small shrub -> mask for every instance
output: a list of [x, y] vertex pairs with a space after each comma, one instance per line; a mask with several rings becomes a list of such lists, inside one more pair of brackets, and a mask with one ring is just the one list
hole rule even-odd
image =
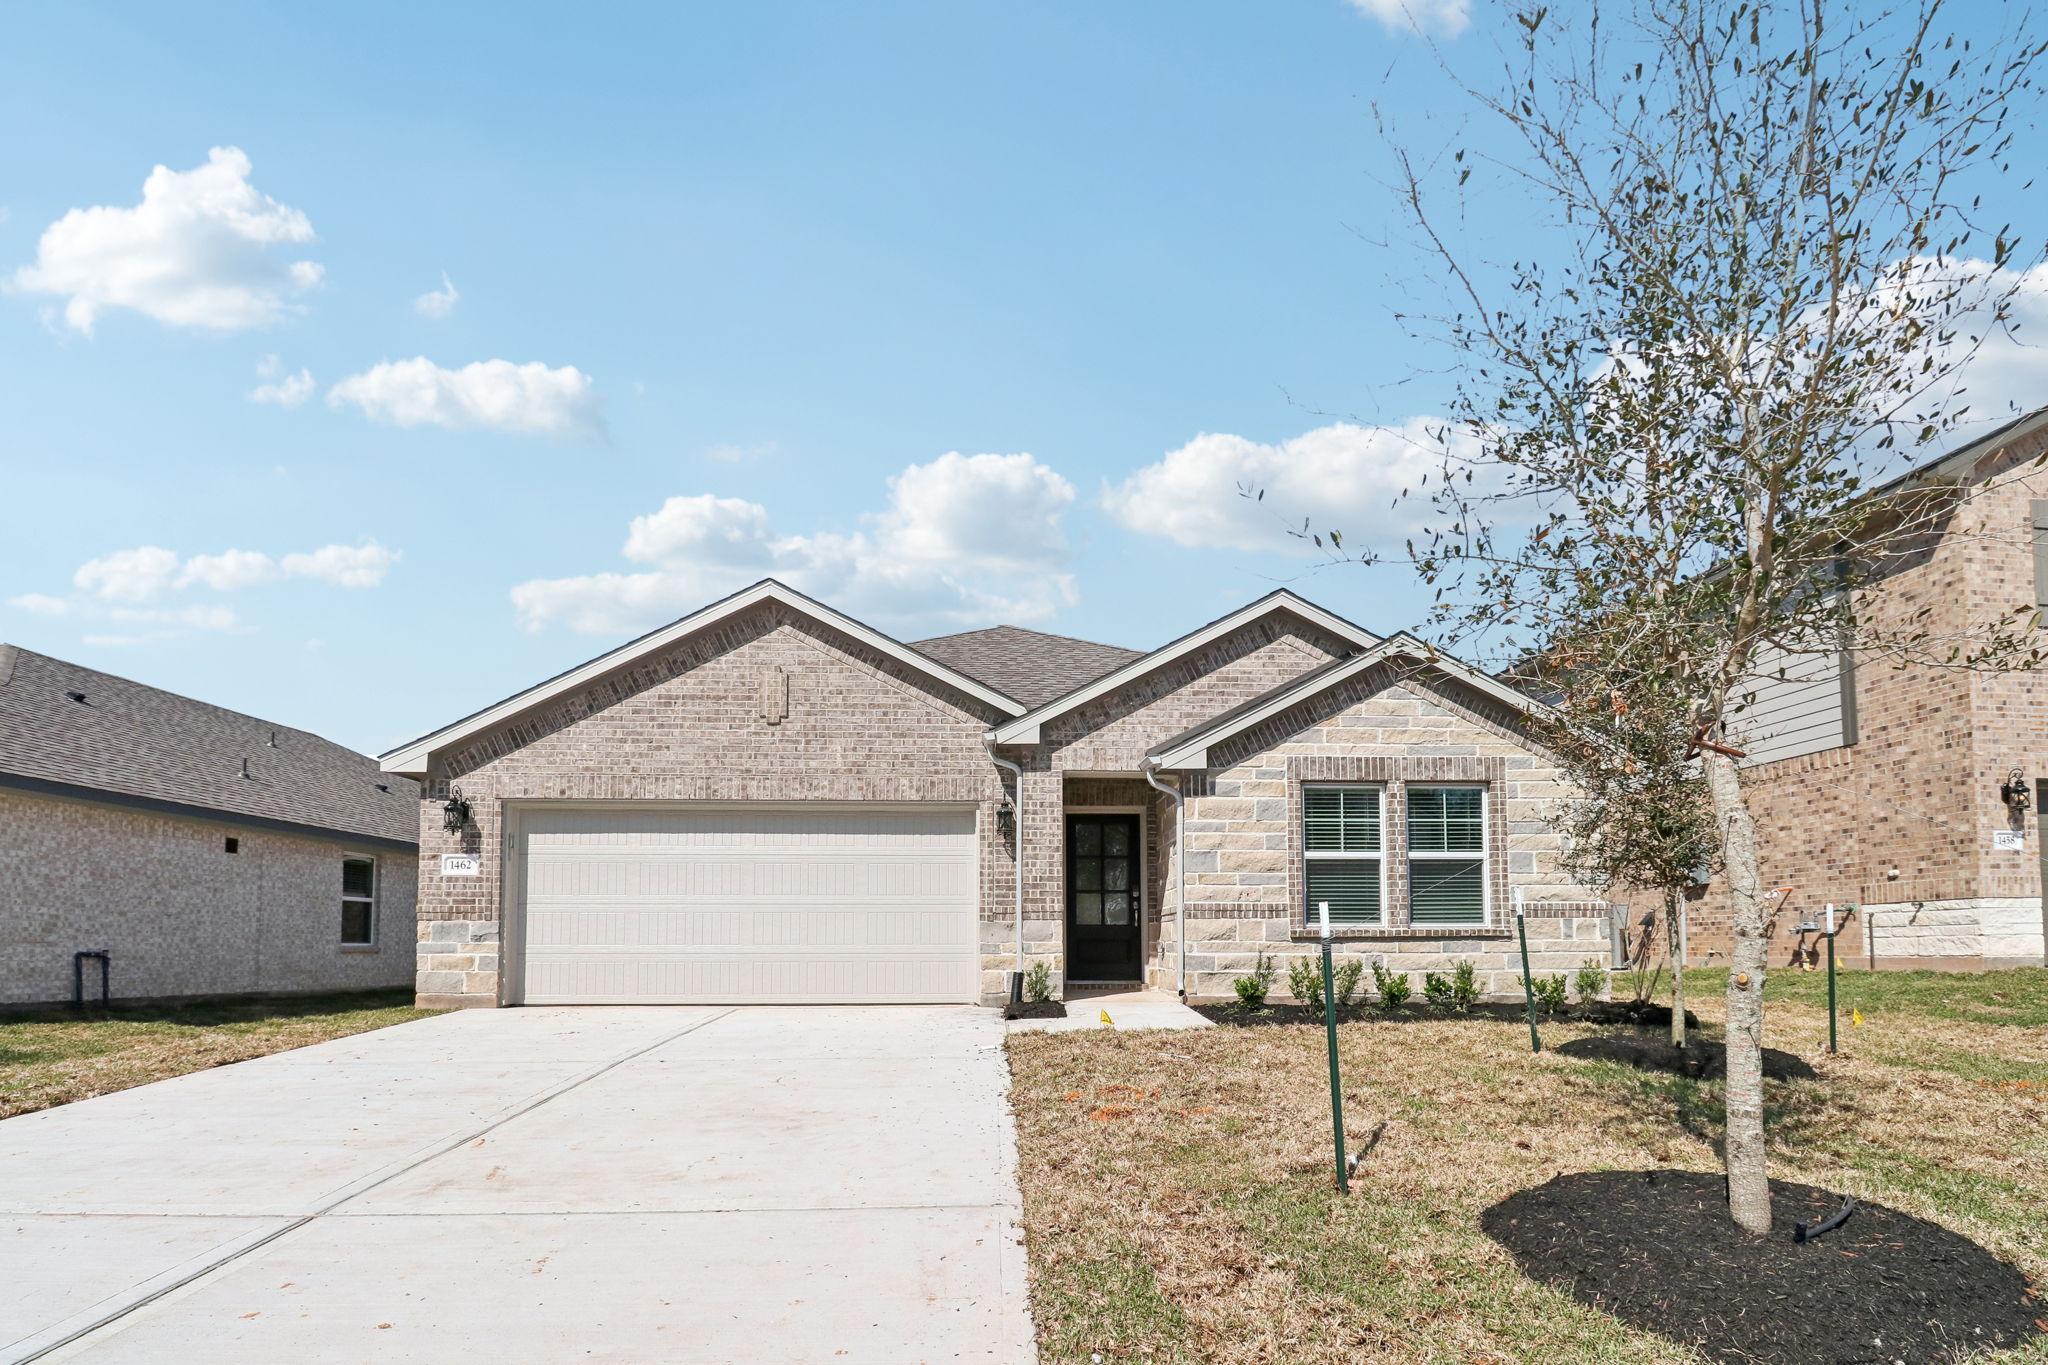
[[1569, 982], [1564, 976], [1538, 978], [1527, 982], [1527, 987], [1537, 1008], [1547, 1014], [1557, 1013], [1567, 1007]]
[[1033, 964], [1026, 973], [1023, 985], [1026, 998], [1033, 1003], [1041, 1003], [1049, 1001], [1052, 995], [1051, 974], [1049, 964], [1042, 960]]
[[1573, 977], [1573, 989], [1580, 1003], [1591, 1003], [1601, 999], [1608, 986], [1609, 972], [1606, 966], [1595, 959], [1587, 959]]
[[[1306, 1008], [1319, 1015], [1324, 1012], [1320, 954], [1293, 959], [1288, 971], [1290, 991]], [[1358, 957], [1348, 957], [1333, 963], [1332, 979], [1333, 993], [1337, 1010], [1342, 1011], [1352, 1008], [1364, 971], [1364, 964]]]
[[1460, 960], [1455, 966], [1451, 981], [1452, 1007], [1459, 1012], [1467, 1012], [1479, 1001], [1481, 993], [1476, 980], [1476, 973], [1473, 963], [1468, 960]]
[[1406, 973], [1391, 971], [1376, 959], [1371, 966], [1375, 988], [1383, 1008], [1392, 1009], [1405, 1005], [1411, 998], [1412, 984]]
[[1321, 995], [1321, 975], [1319, 958], [1315, 956], [1303, 956], [1292, 959], [1288, 969], [1289, 991], [1299, 1003], [1313, 1012], [1320, 1012], [1322, 1008]]
[[1423, 990], [1424, 999], [1429, 1006], [1440, 1011], [1448, 1011], [1453, 1007], [1454, 995], [1454, 987], [1450, 978], [1438, 972], [1425, 972]]
[[1277, 969], [1262, 948], [1257, 956], [1254, 968], [1250, 973], [1236, 978], [1233, 983], [1241, 1008], [1252, 1012], [1265, 1007]]

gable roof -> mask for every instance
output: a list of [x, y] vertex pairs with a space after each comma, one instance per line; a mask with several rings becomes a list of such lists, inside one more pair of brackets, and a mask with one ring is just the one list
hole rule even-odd
[[1268, 615], [1284, 611], [1310, 621], [1364, 650], [1380, 643], [1380, 637], [1282, 588], [1052, 699], [1016, 719], [1000, 724], [991, 733], [996, 744], [1031, 744], [1039, 742], [1043, 723], [1107, 694], [1133, 680], [1199, 650]]
[[417, 845], [418, 791], [412, 782], [382, 774], [373, 759], [317, 736], [10, 645], [0, 645], [0, 787], [206, 817], [412, 849]]
[[424, 776], [431, 754], [557, 697], [573, 691], [609, 673], [764, 602], [776, 602], [819, 621], [916, 670], [1011, 716], [1025, 712], [1025, 705], [993, 687], [829, 607], [773, 579], [766, 579], [501, 701], [381, 755], [383, 771]]
[[1549, 708], [1518, 690], [1437, 650], [1408, 632], [1398, 632], [1365, 651], [1320, 666], [1147, 750], [1148, 765], [1162, 769], [1207, 768], [1210, 748], [1380, 664], [1399, 658], [1411, 659], [1532, 716], [1548, 716]]
[[1142, 651], [1004, 625], [913, 642], [915, 649], [974, 678], [984, 681], [1027, 705], [1036, 706], [1079, 687], [1128, 662], [1143, 657]]

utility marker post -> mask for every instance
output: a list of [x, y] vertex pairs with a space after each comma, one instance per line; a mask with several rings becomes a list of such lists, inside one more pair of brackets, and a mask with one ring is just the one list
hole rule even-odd
[[1533, 984], [1526, 933], [1525, 914], [1522, 889], [1518, 887], [1513, 890], [1513, 905], [1519, 940], [1525, 998], [1525, 1007], [1533, 1052], [1541, 1053], [1541, 1045], [1537, 1025], [1533, 994]]
[[1341, 1074], [1339, 1060], [1331, 933], [1328, 902], [1323, 900], [1318, 906], [1321, 947], [1321, 963], [1335, 1153], [1336, 1180], [1340, 1193], [1349, 1194], [1349, 1176], [1343, 1123]]

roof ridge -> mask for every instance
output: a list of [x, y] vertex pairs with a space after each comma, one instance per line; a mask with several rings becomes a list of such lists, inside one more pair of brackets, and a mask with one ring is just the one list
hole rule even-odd
[[999, 623], [992, 626], [950, 633], [921, 640], [908, 642], [914, 647], [986, 633], [996, 630], [1014, 630], [1044, 638], [1088, 645], [1093, 647], [1114, 649], [1135, 654], [1142, 654], [1149, 651], [1059, 633], [1043, 631], [1010, 623]]

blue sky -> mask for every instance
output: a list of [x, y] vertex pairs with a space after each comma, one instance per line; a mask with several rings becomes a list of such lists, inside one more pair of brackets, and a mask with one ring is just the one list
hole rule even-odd
[[[1399, 428], [1443, 400], [1396, 319], [1421, 258], [1377, 243], [1397, 228], [1371, 105], [1422, 120], [1448, 102], [1433, 57], [1388, 0], [1013, 5], [933, 3], [615, 6], [16, 6], [0, 60], [0, 117], [38, 134], [0, 143], [0, 421], [9, 494], [0, 504], [0, 638], [380, 751], [771, 572], [905, 639], [1006, 621], [1133, 646], [1153, 646], [1283, 582], [1374, 629], [1411, 625], [1423, 594], [1399, 569], [1316, 568], [1284, 526], [1311, 513], [1362, 540], [1399, 537], [1386, 501], [1416, 470]], [[1427, 0], [1416, 15], [1452, 55], [1492, 40], [1457, 0]], [[1272, 490], [1258, 507], [1233, 494], [1247, 477]]]

